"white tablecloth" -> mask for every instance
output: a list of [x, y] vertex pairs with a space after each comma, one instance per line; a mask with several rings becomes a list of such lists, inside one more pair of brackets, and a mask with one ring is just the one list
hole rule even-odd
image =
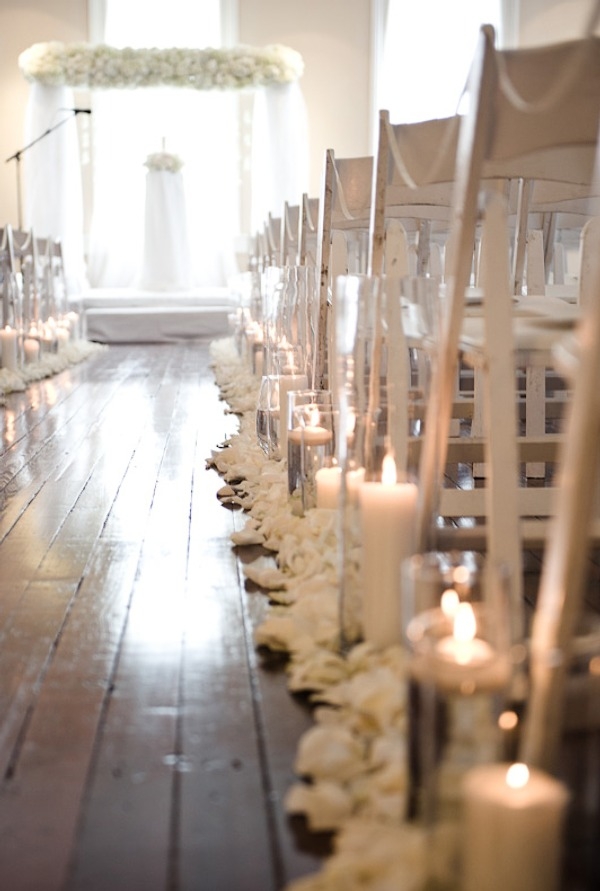
[[191, 285], [191, 267], [183, 179], [182, 174], [159, 170], [149, 170], [146, 179], [145, 231], [142, 271], [141, 276], [141, 288], [152, 291], [163, 291], [175, 289], [188, 289]]

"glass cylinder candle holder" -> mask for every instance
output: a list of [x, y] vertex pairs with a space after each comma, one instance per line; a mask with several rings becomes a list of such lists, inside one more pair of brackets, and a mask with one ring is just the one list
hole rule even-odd
[[364, 479], [357, 487], [362, 547], [362, 622], [364, 639], [378, 647], [384, 647], [399, 643], [402, 639], [401, 600], [401, 568], [404, 560], [414, 553], [416, 544], [417, 488], [415, 483], [398, 474], [394, 458], [390, 452], [383, 459], [381, 472], [374, 478]]
[[288, 477], [292, 476], [296, 483], [296, 490], [300, 489], [303, 512], [317, 506], [317, 473], [332, 464], [335, 448], [337, 412], [330, 407], [311, 405], [303, 405], [294, 409], [292, 416], [292, 425], [288, 433]]
[[278, 377], [279, 397], [279, 407], [284, 414], [279, 425], [279, 444], [280, 456], [287, 461], [287, 432], [288, 426], [285, 420], [289, 392], [308, 388], [308, 377], [305, 370], [304, 352], [301, 345], [284, 342], [279, 345], [274, 355], [274, 370]]
[[509, 599], [503, 572], [494, 572], [476, 555], [469, 552], [452, 554], [434, 553], [414, 556], [403, 565], [404, 587], [404, 629], [409, 651], [409, 817], [422, 819], [435, 832], [449, 826], [456, 828], [462, 779], [469, 768], [476, 764], [497, 762], [502, 756], [502, 736], [499, 719], [512, 676], [509, 622]]
[[317, 278], [314, 266], [290, 266], [284, 266], [278, 290], [278, 304], [276, 324], [277, 343], [286, 342], [300, 345], [303, 352], [304, 368], [310, 380], [314, 356], [314, 335], [317, 325]]
[[[378, 613], [378, 606], [368, 607], [372, 599], [365, 591], [374, 592], [380, 572], [388, 566], [389, 561], [376, 556], [371, 564], [371, 554], [395, 535], [385, 523], [386, 534], [380, 536], [382, 510], [375, 505], [376, 496], [383, 491], [381, 474], [383, 458], [392, 450], [399, 481], [405, 476], [408, 435], [406, 412], [407, 365], [408, 356], [402, 330], [400, 283], [383, 277], [355, 274], [339, 277], [336, 281], [335, 321], [335, 400], [340, 410], [340, 433], [338, 463], [342, 468], [340, 506], [342, 517], [340, 541], [341, 591], [340, 619], [343, 637], [350, 643], [357, 632], [380, 646], [397, 641], [399, 629], [395, 619], [382, 634], [387, 607]], [[387, 583], [378, 593], [389, 606], [398, 595], [399, 573], [397, 566], [388, 573], [394, 575], [393, 594]], [[363, 482], [368, 482], [362, 512], [359, 495]], [[387, 494], [391, 496], [399, 491], [395, 483]], [[412, 551], [396, 550], [404, 556]], [[369, 566], [366, 570], [363, 564], [365, 557]]]
[[280, 457], [279, 444], [280, 410], [279, 397], [279, 380], [278, 375], [263, 375], [258, 394], [256, 414], [256, 430], [258, 442], [262, 450], [268, 458], [276, 458]]
[[288, 490], [290, 495], [300, 491], [299, 456], [297, 444], [294, 440], [293, 449], [290, 444], [289, 434], [292, 429], [305, 421], [304, 416], [294, 418], [294, 412], [308, 406], [308, 412], [323, 409], [331, 411], [332, 407], [332, 395], [330, 390], [325, 389], [319, 390], [306, 388], [297, 390], [291, 390], [287, 392], [287, 402], [285, 414], [285, 421], [288, 432], [288, 451], [287, 455], [288, 467]]

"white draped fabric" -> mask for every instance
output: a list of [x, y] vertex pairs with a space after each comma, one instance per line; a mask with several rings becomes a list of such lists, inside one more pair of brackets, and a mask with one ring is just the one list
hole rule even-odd
[[[220, 91], [202, 92], [184, 89], [145, 88], [136, 90], [101, 90], [92, 95], [93, 169], [93, 211], [87, 256], [87, 278], [92, 287], [134, 287], [139, 283], [143, 252], [146, 155], [160, 149], [162, 137], [167, 136], [167, 150], [182, 156], [187, 212], [187, 227], [192, 247], [191, 286], [224, 285], [235, 270], [235, 241], [240, 232], [238, 96]], [[254, 97], [255, 113], [252, 156], [252, 217], [257, 226], [270, 210], [276, 213], [286, 199], [296, 204], [307, 187], [307, 137], [306, 114], [300, 86], [296, 83], [257, 90]], [[81, 174], [76, 123], [69, 121], [28, 152], [26, 172], [27, 211], [26, 224], [40, 234], [60, 237], [64, 245], [71, 292], [85, 284]], [[33, 139], [68, 112], [56, 110], [74, 107], [71, 89], [36, 85], [31, 88], [26, 139]]]
[[252, 227], [255, 231], [266, 219], [269, 212], [279, 217], [285, 200], [298, 205], [302, 194], [307, 190], [308, 174], [308, 133], [306, 109], [300, 85], [295, 83], [270, 87], [255, 94], [252, 136]]
[[191, 285], [191, 268], [184, 186], [182, 173], [163, 170], [150, 170], [146, 176], [145, 222], [143, 259], [140, 285], [142, 289], [154, 291], [188, 289]]
[[[180, 227], [188, 232], [191, 250], [189, 279], [192, 287], [224, 285], [236, 271], [235, 250], [242, 229], [240, 187], [245, 172], [240, 154], [239, 97], [234, 92], [145, 87], [137, 89], [109, 89], [92, 92], [91, 141], [92, 185], [90, 223], [86, 255], [88, 280], [92, 287], [130, 288], [139, 286], [144, 260], [146, 156], [160, 150], [164, 139], [167, 151], [181, 156], [186, 216]], [[171, 0], [167, 16], [163, 0], [90, 0], [92, 41], [117, 46], [152, 47], [191, 46], [199, 39], [206, 47], [234, 43], [237, 18], [234, 0]], [[286, 198], [296, 203], [307, 186], [307, 132], [304, 106], [299, 83], [255, 91], [251, 181], [252, 220], [264, 220], [268, 211], [276, 212]], [[27, 167], [29, 220], [43, 234], [57, 234], [62, 238], [76, 285], [83, 280], [83, 218], [76, 124], [70, 122], [59, 132], [60, 146], [45, 139]], [[74, 106], [70, 90], [33, 85], [28, 113], [28, 138], [34, 138], [54, 121], [54, 108]]]
[[239, 199], [237, 121], [237, 96], [225, 93], [202, 93], [188, 89], [143, 88], [138, 90], [101, 90], [93, 95], [94, 121], [94, 190], [89, 252], [89, 278], [94, 287], [136, 287], [141, 274], [145, 220], [146, 169], [143, 164], [149, 153], [160, 151], [162, 139], [166, 137], [166, 149], [180, 156], [184, 163], [182, 174], [185, 191], [185, 218], [180, 225], [189, 232], [192, 250], [191, 286], [223, 285], [234, 270], [234, 240], [239, 231]]
[[[72, 111], [74, 105], [72, 89], [66, 87], [54, 87], [32, 84], [25, 122], [24, 146], [43, 137], [22, 155], [23, 221], [25, 228], [32, 228], [37, 236], [58, 238], [62, 241], [67, 287], [71, 293], [79, 291], [85, 284], [82, 184], [77, 120]], [[43, 135], [55, 127], [48, 135]]]

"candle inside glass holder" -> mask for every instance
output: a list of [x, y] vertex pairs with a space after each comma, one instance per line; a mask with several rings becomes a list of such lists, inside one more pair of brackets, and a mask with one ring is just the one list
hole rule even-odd
[[405, 638], [409, 651], [409, 817], [422, 819], [432, 828], [434, 840], [442, 824], [456, 827], [462, 778], [473, 764], [497, 762], [502, 753], [502, 735], [498, 721], [512, 676], [509, 624], [509, 599], [502, 572], [493, 572], [473, 553], [453, 554], [433, 552], [414, 556], [403, 565]]
[[280, 414], [279, 391], [279, 380], [277, 375], [264, 375], [261, 381], [257, 403], [256, 416], [256, 430], [258, 442], [265, 455], [270, 458], [279, 457], [279, 426]]
[[419, 614], [408, 625], [407, 634], [412, 647], [410, 674], [417, 679], [433, 683], [440, 690], [468, 695], [478, 691], [498, 691], [505, 688], [510, 677], [511, 666], [506, 635], [501, 642], [498, 628], [489, 614], [492, 610], [484, 604], [474, 604], [458, 600], [455, 610], [450, 614], [442, 605]]
[[401, 604], [401, 567], [403, 560], [413, 553], [415, 544], [417, 488], [414, 483], [398, 480], [393, 455], [389, 454], [384, 459], [380, 480], [363, 481], [358, 487], [362, 536], [363, 591], [363, 629], [365, 639], [380, 647], [400, 642], [402, 637]]
[[317, 506], [317, 473], [332, 464], [335, 447], [335, 429], [336, 413], [333, 409], [314, 405], [305, 405], [295, 409], [292, 416], [292, 427], [288, 432], [288, 475], [290, 490], [294, 486], [294, 492], [300, 489], [303, 511]]
[[325, 389], [321, 390], [305, 388], [287, 391], [287, 400], [285, 414], [285, 422], [288, 433], [287, 457], [288, 467], [288, 490], [290, 495], [299, 492], [301, 488], [302, 474], [300, 461], [301, 455], [298, 432], [293, 435], [290, 443], [289, 433], [300, 427], [304, 428], [310, 424], [311, 418], [318, 423], [318, 419], [314, 414], [315, 410], [332, 412], [332, 402], [331, 391]]
[[288, 392], [306, 389], [308, 385], [308, 379], [305, 369], [304, 354], [301, 346], [285, 342], [279, 346], [274, 355], [275, 372], [278, 376], [279, 398], [280, 409], [283, 413], [279, 427], [279, 444], [280, 454], [283, 459], [287, 460], [287, 438], [288, 426], [285, 418], [288, 401]]

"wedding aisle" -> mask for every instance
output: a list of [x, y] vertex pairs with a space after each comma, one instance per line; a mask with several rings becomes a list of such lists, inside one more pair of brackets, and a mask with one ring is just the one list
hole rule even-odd
[[223, 481], [204, 464], [212, 449], [238, 426], [218, 398], [206, 341], [146, 346], [110, 346], [75, 367], [9, 395], [0, 414], [2, 433], [0, 476], [0, 850], [0, 887], [15, 891], [198, 890], [277, 891], [296, 878], [318, 870], [330, 837], [307, 834], [303, 820], [285, 815], [283, 800], [293, 782], [297, 741], [313, 722], [304, 700], [289, 694], [280, 661], [275, 655], [260, 664], [252, 636], [268, 609], [264, 594], [242, 579], [241, 562], [256, 557], [256, 548], [233, 549], [229, 536], [245, 524], [240, 511], [221, 505], [215, 494]]

